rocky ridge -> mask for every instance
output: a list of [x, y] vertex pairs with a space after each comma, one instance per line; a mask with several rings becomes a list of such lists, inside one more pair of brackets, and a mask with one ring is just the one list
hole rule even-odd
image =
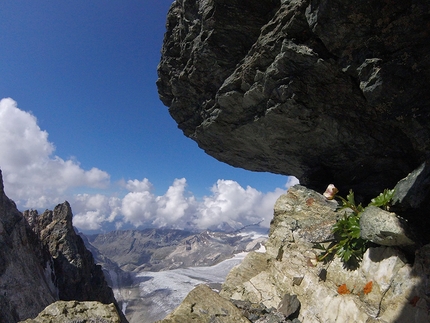
[[251, 252], [242, 263], [230, 272], [219, 295], [206, 289], [197, 288], [190, 297], [193, 301], [185, 301], [161, 323], [183, 322], [195, 316], [199, 322], [232, 322], [227, 315], [215, 314], [226, 308], [223, 304], [209, 312], [203, 300], [207, 298], [220, 298], [213, 304], [231, 303], [243, 312], [240, 319], [246, 322], [270, 322], [274, 323], [291, 322], [314, 323], [331, 322], [395, 323], [410, 322], [422, 323], [430, 321], [430, 292], [429, 288], [430, 266], [430, 245], [417, 246], [411, 258], [398, 246], [391, 247], [374, 245], [366, 251], [360, 264], [355, 268], [347, 267], [337, 256], [328, 262], [316, 261], [320, 251], [314, 247], [316, 243], [327, 243], [333, 239], [332, 226], [341, 215], [337, 210], [337, 202], [328, 200], [322, 195], [303, 186], [298, 185], [289, 189], [276, 203], [266, 253]]
[[[1, 322], [13, 323], [37, 316], [48, 305], [60, 300], [98, 301], [102, 303], [117, 305], [112, 291], [106, 282], [100, 266], [95, 265], [94, 260], [90, 252], [86, 249], [82, 240], [75, 232], [72, 226], [72, 212], [70, 206], [67, 202], [59, 205], [52, 211], [47, 210], [42, 215], [38, 215], [36, 211], [27, 211], [23, 214], [17, 210], [15, 203], [5, 195], [0, 171], [0, 301], [1, 305], [0, 318]], [[118, 310], [121, 322], [128, 322], [119, 310]]]
[[24, 319], [35, 316], [48, 305], [58, 299], [58, 290], [52, 280], [53, 270], [53, 261], [48, 251], [40, 243], [23, 216], [17, 209], [15, 203], [5, 195], [0, 170], [0, 309], [0, 322], [17, 322]]
[[90, 251], [86, 248], [82, 239], [75, 231], [72, 225], [72, 211], [68, 201], [58, 205], [52, 210], [46, 210], [43, 214], [39, 215], [36, 211], [24, 211], [23, 215], [38, 238], [41, 244], [46, 247], [52, 257], [53, 269], [55, 280], [54, 282], [58, 290], [59, 299], [64, 300], [75, 300], [79, 301], [90, 300], [96, 300], [107, 304], [116, 302], [111, 289], [107, 284], [101, 266], [95, 265], [93, 256]]
[[208, 231], [200, 232], [192, 232], [170, 229], [145, 229], [141, 230], [125, 230], [99, 234], [87, 237], [90, 244], [96, 248], [103, 255], [115, 263], [121, 270], [129, 272], [146, 271], [155, 271], [198, 266], [212, 266], [242, 251], [248, 251], [259, 248], [259, 243], [264, 241], [264, 238], [254, 239], [251, 235]]
[[96, 323], [121, 323], [120, 317], [114, 304], [105, 304], [93, 301], [80, 302], [76, 301], [57, 301], [44, 309], [36, 318], [23, 321], [22, 323], [73, 323], [77, 322]]
[[248, 1], [204, 0], [178, 0], [173, 2], [168, 15], [157, 84], [160, 97], [184, 134], [197, 142], [209, 155], [234, 166], [256, 171], [263, 171], [296, 176], [303, 185], [322, 192], [328, 183], [335, 183], [344, 193], [351, 189], [364, 199], [373, 197], [386, 188], [392, 188], [397, 182], [427, 159], [430, 146], [430, 95], [428, 91], [430, 76], [430, 27], [428, 20], [430, 13], [430, 3], [424, 0], [386, 1], [381, 2], [344, 0], [254, 0]]

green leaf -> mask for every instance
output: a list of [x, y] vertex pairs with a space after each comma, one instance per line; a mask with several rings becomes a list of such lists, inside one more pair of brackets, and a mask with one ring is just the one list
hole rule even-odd
[[390, 190], [389, 189], [385, 189], [383, 193], [380, 193], [377, 197], [373, 198], [369, 204], [370, 205], [376, 206], [379, 207], [387, 207], [391, 202], [393, 198], [395, 191], [394, 189]]
[[343, 258], [345, 262], [348, 262], [351, 257], [352, 253], [351, 250], [347, 249], [347, 251], [346, 249], [343, 255]]
[[319, 243], [315, 243], [313, 246], [313, 248], [321, 250], [326, 251], [326, 248], [322, 245]]
[[[344, 263], [352, 263], [357, 264], [362, 258], [364, 253], [368, 247], [369, 241], [361, 238], [361, 231], [359, 222], [361, 214], [364, 210], [361, 204], [356, 205], [354, 193], [351, 189], [346, 199], [337, 195], [336, 198], [341, 201], [336, 211], [346, 209], [351, 209], [353, 213], [344, 212], [343, 216], [333, 225], [332, 230], [336, 241], [330, 247], [326, 248], [319, 244], [315, 244], [314, 247], [324, 251], [325, 252], [318, 257], [319, 260], [327, 260], [332, 258], [334, 254], [338, 255]], [[381, 207], [387, 207], [390, 203], [394, 195], [394, 190], [389, 190], [387, 189], [377, 197], [371, 200], [370, 205]]]

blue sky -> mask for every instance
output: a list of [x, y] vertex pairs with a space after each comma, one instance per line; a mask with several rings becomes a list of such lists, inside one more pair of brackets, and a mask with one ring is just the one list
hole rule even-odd
[[288, 177], [266, 173], [255, 173], [231, 167], [212, 158], [199, 149], [196, 143], [184, 136], [159, 100], [155, 84], [167, 13], [171, 0], [126, 0], [118, 1], [84, 0], [62, 1], [4, 0], [0, 12], [0, 99], [5, 98], [0, 105], [0, 163], [8, 196], [16, 201], [21, 210], [28, 208], [45, 210], [66, 199], [71, 203], [75, 216], [75, 225], [82, 230], [103, 230], [133, 226], [162, 226], [203, 228], [207, 226], [213, 228], [227, 222], [233, 226], [240, 226], [264, 217], [268, 226], [272, 204], [291, 182]]

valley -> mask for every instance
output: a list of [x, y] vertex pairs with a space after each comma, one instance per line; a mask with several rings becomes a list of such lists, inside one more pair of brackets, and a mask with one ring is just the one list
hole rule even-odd
[[227, 274], [234, 266], [238, 265], [249, 251], [254, 250], [265, 251], [263, 244], [267, 238], [267, 233], [254, 231], [229, 233], [205, 231], [198, 233], [179, 230], [163, 229], [145, 229], [137, 230], [114, 231], [102, 234], [85, 236], [81, 234], [88, 249], [93, 253], [96, 263], [102, 266], [106, 279], [113, 290], [119, 304], [130, 323], [138, 322], [149, 323], [162, 319], [176, 307], [195, 286], [204, 283], [218, 291]]

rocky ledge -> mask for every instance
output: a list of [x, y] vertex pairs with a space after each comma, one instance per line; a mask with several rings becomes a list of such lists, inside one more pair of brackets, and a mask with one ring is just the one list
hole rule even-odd
[[[303, 186], [295, 185], [277, 200], [265, 253], [250, 252], [240, 265], [230, 272], [219, 294], [207, 288], [199, 287], [192, 291], [181, 305], [164, 320], [159, 323], [175, 323], [192, 321], [229, 323], [234, 322], [277, 323], [293, 322], [300, 323], [341, 323], [346, 322], [369, 323], [424, 323], [430, 321], [430, 245], [421, 245], [415, 241], [412, 247], [406, 234], [405, 225], [389, 227], [377, 219], [360, 218], [360, 222], [371, 222], [359, 224], [380, 232], [386, 239], [376, 241], [364, 254], [361, 261], [353, 267], [346, 264], [337, 256], [327, 261], [318, 261], [321, 251], [314, 247], [318, 244], [326, 244], [333, 240], [332, 225], [348, 211], [339, 211], [337, 202]], [[392, 216], [399, 218], [396, 214], [388, 212]], [[390, 236], [398, 239], [388, 239]]]
[[328, 183], [335, 183], [346, 193], [351, 187], [358, 196], [373, 197], [384, 189], [393, 187], [397, 182], [427, 159], [430, 146], [430, 93], [428, 89], [430, 77], [430, 27], [428, 20], [430, 13], [430, 1], [424, 0], [382, 1], [320, 0], [175, 0], [169, 11], [157, 82], [160, 97], [186, 136], [191, 138], [210, 155], [231, 165], [255, 171], [262, 171], [295, 176], [307, 187], [322, 191]]
[[91, 301], [93, 302], [63, 301], [58, 301], [45, 308], [35, 319], [28, 319], [19, 323], [121, 323], [120, 317], [114, 304], [103, 304], [99, 302]]

